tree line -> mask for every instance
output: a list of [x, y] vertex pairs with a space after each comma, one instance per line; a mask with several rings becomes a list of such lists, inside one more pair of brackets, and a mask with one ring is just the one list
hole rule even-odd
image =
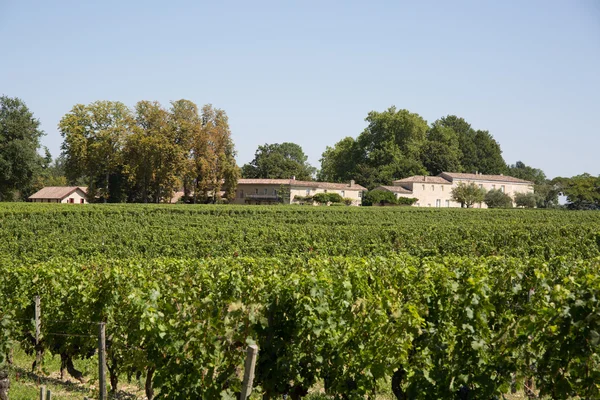
[[59, 130], [63, 138], [62, 154], [53, 160], [47, 149], [40, 149], [40, 138], [44, 135], [39, 122], [21, 99], [2, 96], [0, 100], [0, 200], [24, 199], [43, 186], [86, 185], [91, 198], [103, 202], [168, 202], [176, 191], [183, 190], [185, 200], [191, 202], [217, 202], [234, 198], [238, 178], [272, 178], [345, 182], [353, 180], [371, 190], [380, 185], [390, 185], [395, 180], [414, 175], [436, 175], [443, 171], [502, 174], [535, 182], [535, 207], [556, 207], [559, 194], [566, 195], [569, 208], [600, 208], [600, 178], [585, 174], [570, 178], [560, 177], [549, 180], [542, 170], [527, 165], [520, 161], [509, 166], [503, 158], [500, 145], [488, 131], [475, 129], [463, 118], [453, 115], [443, 117], [429, 124], [418, 114], [392, 107], [382, 112], [372, 111], [366, 117], [367, 126], [356, 138], [347, 136], [332, 146], [327, 146], [321, 157], [319, 170], [310, 165], [300, 145], [289, 142], [259, 145], [252, 161], [238, 168], [235, 161], [235, 149], [225, 111], [206, 105], [200, 109], [190, 100], [174, 100], [167, 109], [157, 102], [139, 101], [132, 110], [121, 102], [99, 101], [87, 105], [77, 104], [60, 121]]

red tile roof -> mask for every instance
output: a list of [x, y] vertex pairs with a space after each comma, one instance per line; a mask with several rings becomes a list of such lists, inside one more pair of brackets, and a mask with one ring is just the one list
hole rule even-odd
[[74, 192], [79, 189], [85, 194], [87, 194], [87, 187], [67, 186], [61, 186], [59, 187], [45, 187], [29, 197], [29, 199], [59, 199], [61, 200], [72, 194]]
[[417, 175], [393, 181], [394, 184], [399, 183], [426, 183], [447, 184], [451, 184], [451, 182], [439, 176], [431, 176]]
[[533, 184], [533, 182], [528, 181], [513, 177], [504, 175], [487, 175], [483, 174], [463, 173], [443, 172], [439, 175], [448, 177], [452, 179], [467, 180], [486, 181], [490, 181], [512, 183], [529, 184]]
[[357, 184], [341, 183], [320, 182], [314, 181], [303, 181], [292, 179], [238, 179], [238, 185], [289, 185], [297, 187], [305, 187], [338, 190], [353, 190], [366, 191], [367, 189], [362, 186]]
[[412, 194], [413, 192], [401, 186], [379, 186], [374, 189], [376, 190], [385, 190], [396, 193], [407, 194]]

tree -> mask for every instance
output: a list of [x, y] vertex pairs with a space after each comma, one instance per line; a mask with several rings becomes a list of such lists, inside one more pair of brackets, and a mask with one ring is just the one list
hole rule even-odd
[[515, 196], [515, 203], [517, 207], [531, 208], [535, 208], [537, 205], [539, 200], [537, 195], [534, 193], [516, 193]]
[[247, 178], [282, 179], [288, 179], [294, 176], [299, 180], [312, 180], [315, 173], [317, 170], [308, 163], [308, 158], [305, 154], [300, 146], [294, 143], [285, 142], [283, 143], [267, 144], [258, 147], [253, 160], [242, 167], [242, 177]]
[[321, 159], [322, 168], [318, 178], [340, 182], [354, 179], [360, 184], [370, 188], [383, 184], [390, 184], [394, 179], [427, 172], [420, 159], [421, 150], [425, 142], [428, 128], [427, 122], [417, 114], [411, 113], [407, 110], [398, 110], [393, 106], [383, 112], [370, 111], [366, 119], [368, 125], [355, 141], [351, 138], [347, 138], [339, 142], [332, 148], [327, 148]]
[[60, 120], [59, 129], [64, 139], [62, 146], [65, 161], [68, 180], [73, 181], [82, 178], [86, 180], [88, 188], [88, 198], [93, 199], [98, 195], [105, 202], [114, 197], [120, 197], [116, 192], [111, 194], [110, 181], [111, 174], [119, 173], [122, 166], [123, 147], [127, 137], [131, 132], [134, 121], [130, 110], [122, 102], [98, 101], [87, 105], [77, 104]]
[[367, 206], [371, 206], [375, 204], [396, 204], [396, 196], [392, 192], [381, 190], [375, 189], [367, 192], [363, 197], [362, 201], [362, 205]]
[[521, 161], [517, 161], [516, 164], [510, 165], [507, 170], [507, 175], [517, 178], [533, 182], [534, 184], [539, 185], [545, 184], [547, 180], [544, 172], [540, 169], [535, 168], [528, 166]]
[[446, 171], [453, 172], [461, 172], [461, 153], [458, 140], [458, 136], [453, 129], [442, 125], [438, 120], [433, 124], [427, 135], [427, 141], [421, 151], [421, 161], [431, 175], [437, 175], [442, 172]]
[[457, 186], [452, 189], [451, 196], [452, 200], [456, 202], [461, 203], [461, 207], [471, 208], [473, 204], [477, 203], [481, 203], [484, 199], [486, 193], [483, 188], [479, 188], [475, 183], [471, 183], [467, 184], [463, 182], [459, 182]]
[[600, 177], [595, 177], [589, 174], [585, 173], [569, 178], [556, 178], [552, 181], [558, 185], [562, 194], [567, 197], [568, 202], [567, 207], [571, 209], [600, 209]]
[[202, 110], [201, 121], [201, 128], [198, 134], [192, 141], [192, 152], [194, 183], [194, 202], [199, 196], [202, 201], [218, 202], [221, 190], [224, 189], [226, 199], [231, 200], [235, 197], [235, 190], [240, 173], [235, 160], [236, 154], [229, 127], [226, 113], [222, 110], [213, 108], [212, 105], [205, 105]]
[[20, 191], [30, 186], [35, 175], [44, 164], [45, 159], [37, 153], [40, 146], [40, 138], [45, 134], [40, 128], [40, 123], [22, 100], [1, 95], [0, 100], [0, 201], [13, 200], [15, 191]]
[[512, 198], [507, 194], [498, 189], [492, 189], [485, 194], [484, 201], [489, 208], [508, 208], [512, 207], [513, 203]]

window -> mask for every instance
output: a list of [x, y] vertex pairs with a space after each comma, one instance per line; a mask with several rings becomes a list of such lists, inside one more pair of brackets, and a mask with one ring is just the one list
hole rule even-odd
[[329, 191], [325, 190], [324, 189], [324, 193], [327, 193]]
[[425, 191], [425, 186], [423, 183], [422, 188], [422, 190]]
[[343, 189], [340, 194], [341, 194], [342, 197], [345, 197], [345, 192]]
[[441, 207], [441, 199], [436, 199], [436, 207]]
[[273, 196], [277, 196], [277, 189], [273, 189]]
[[492, 186], [492, 190], [495, 190], [496, 189], [496, 185], [494, 183]]
[[450, 207], [450, 202], [451, 201], [447, 200], [445, 202], [446, 207]]
[[84, 199], [82, 199], [84, 198], [80, 199], [80, 204], [84, 204]]
[[441, 191], [444, 191], [444, 185], [441, 185]]
[[306, 196], [309, 196], [311, 191], [311, 189], [306, 189]]
[[435, 186], [433, 185], [431, 185], [431, 190], [434, 191]]
[[264, 188], [264, 195], [267, 195], [268, 193], [268, 188]]
[[505, 185], [502, 185], [500, 190], [501, 190], [502, 193], [505, 193]]
[[242, 189], [239, 193], [239, 197], [242, 198], [244, 198], [244, 192]]
[[73, 204], [74, 203], [74, 199], [73, 198], [69, 198], [68, 201], [69, 203]]
[[483, 187], [483, 185], [481, 184], [479, 184], [479, 188], [482, 189]]
[[255, 190], [255, 194], [258, 194], [259, 193], [259, 189], [257, 187]]

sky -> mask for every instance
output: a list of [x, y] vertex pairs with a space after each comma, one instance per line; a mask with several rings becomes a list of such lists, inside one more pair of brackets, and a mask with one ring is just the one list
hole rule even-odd
[[76, 104], [104, 100], [121, 101], [131, 107], [139, 100], [157, 100], [167, 107], [172, 100], [189, 99], [200, 106], [209, 103], [227, 112], [240, 166], [251, 161], [259, 144], [293, 142], [301, 145], [313, 166], [319, 167], [322, 152], [346, 136], [357, 137], [367, 125], [364, 120], [370, 110], [383, 111], [392, 105], [419, 114], [430, 123], [445, 115], [461, 116], [476, 129], [488, 130], [500, 144], [508, 164], [519, 161], [544, 170], [549, 178], [587, 173], [600, 176], [600, 0], [539, 1], [335, 1], [331, 0], [275, 1], [80, 1], [0, 0], [0, 94], [21, 98], [40, 121], [46, 134], [42, 142], [57, 157], [62, 140], [56, 124]]

